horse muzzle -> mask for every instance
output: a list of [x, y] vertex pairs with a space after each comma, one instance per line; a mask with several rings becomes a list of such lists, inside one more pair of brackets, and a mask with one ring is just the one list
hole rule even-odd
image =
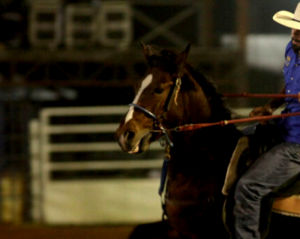
[[144, 130], [141, 132], [136, 132], [128, 130], [127, 130], [123, 132], [121, 128], [119, 128], [116, 132], [116, 138], [122, 150], [128, 153], [132, 154], [141, 153], [147, 150], [151, 142], [152, 133], [148, 130]]

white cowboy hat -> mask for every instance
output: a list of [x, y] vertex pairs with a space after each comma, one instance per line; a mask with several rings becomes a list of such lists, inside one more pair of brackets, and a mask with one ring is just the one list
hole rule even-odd
[[300, 2], [299, 2], [294, 13], [294, 14], [290, 12], [286, 11], [280, 11], [276, 13], [273, 17], [273, 20], [280, 24], [293, 29], [299, 29], [300, 31]]

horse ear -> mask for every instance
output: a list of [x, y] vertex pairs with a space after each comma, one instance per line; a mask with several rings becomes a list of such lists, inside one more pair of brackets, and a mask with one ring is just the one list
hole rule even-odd
[[150, 56], [148, 46], [147, 48], [147, 44], [146, 46], [143, 41], [141, 41], [141, 45], [144, 53], [145, 58], [148, 60], [149, 56]]
[[154, 48], [149, 45], [145, 45], [143, 41], [141, 41], [141, 46], [142, 46], [145, 58], [149, 61], [150, 57], [154, 55], [159, 55], [159, 54], [158, 50]]
[[178, 55], [177, 60], [177, 64], [181, 65], [182, 64], [185, 62], [189, 53], [191, 44], [189, 43], [183, 51]]

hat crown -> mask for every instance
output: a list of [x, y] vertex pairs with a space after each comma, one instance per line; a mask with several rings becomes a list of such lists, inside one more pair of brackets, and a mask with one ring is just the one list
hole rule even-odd
[[300, 4], [299, 2], [294, 13], [294, 17], [293, 18], [298, 21], [300, 21]]
[[299, 1], [295, 10], [294, 14], [291, 12], [285, 11], [283, 10], [278, 12], [273, 16], [273, 20], [278, 23], [282, 25], [293, 29], [297, 29], [300, 30], [300, 3]]

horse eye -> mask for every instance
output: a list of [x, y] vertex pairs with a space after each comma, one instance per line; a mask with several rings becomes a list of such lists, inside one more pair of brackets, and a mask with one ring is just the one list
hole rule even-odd
[[154, 89], [154, 93], [159, 94], [161, 94], [164, 90], [162, 88], [158, 88], [158, 87]]

